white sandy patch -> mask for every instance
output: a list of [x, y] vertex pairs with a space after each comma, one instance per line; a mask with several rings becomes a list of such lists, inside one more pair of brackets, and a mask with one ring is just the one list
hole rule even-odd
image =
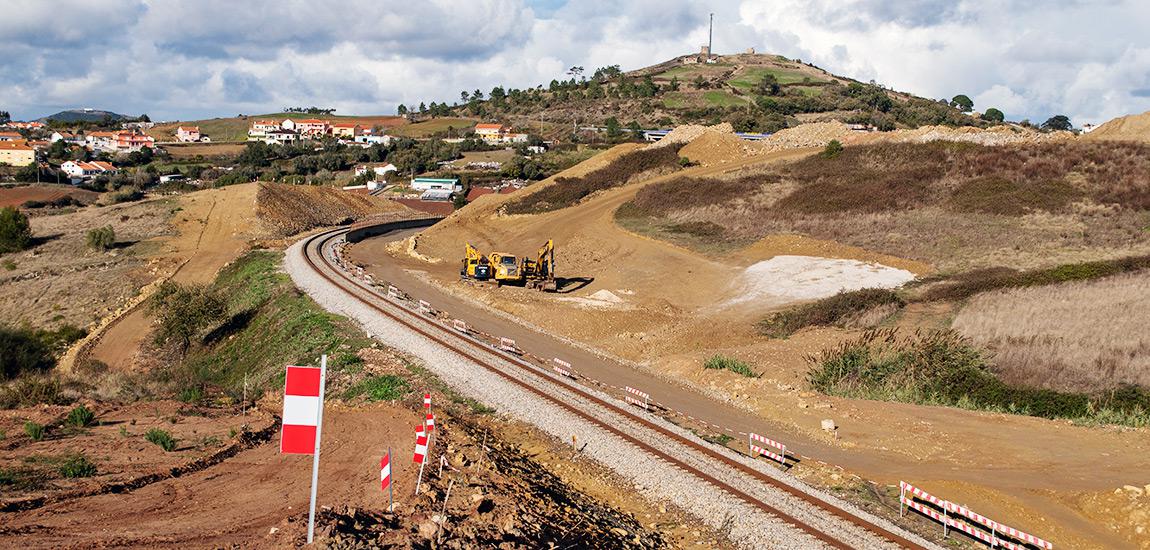
[[602, 289], [586, 297], [560, 297], [559, 300], [574, 303], [582, 307], [597, 309], [619, 308], [625, 306], [625, 300], [609, 290]]
[[891, 288], [900, 286], [914, 279], [915, 275], [909, 271], [855, 260], [786, 255], [781, 255], [749, 266], [733, 285], [736, 295], [727, 303], [732, 305], [751, 301], [773, 305], [795, 301], [810, 300], [831, 296], [843, 290], [856, 290], [864, 288]]

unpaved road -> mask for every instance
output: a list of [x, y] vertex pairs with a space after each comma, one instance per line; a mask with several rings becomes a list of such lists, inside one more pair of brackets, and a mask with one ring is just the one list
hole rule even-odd
[[[277, 435], [272, 441], [246, 451], [206, 470], [152, 484], [126, 494], [110, 494], [75, 499], [24, 512], [4, 514], [0, 547], [13, 548], [165, 547], [170, 548], [281, 548], [290, 545], [290, 538], [305, 533], [312, 461], [310, 455], [280, 455]], [[318, 506], [386, 507], [386, 494], [379, 490], [378, 463], [389, 442], [393, 446], [396, 502], [409, 501], [414, 490], [414, 470], [408, 454], [412, 438], [409, 429], [422, 421], [417, 413], [384, 405], [352, 409], [329, 403], [324, 412], [323, 451], [319, 473]], [[302, 514], [302, 521], [287, 523], [284, 519]], [[281, 533], [269, 534], [274, 527]]]
[[[196, 192], [180, 198], [180, 207], [184, 210], [175, 214], [178, 235], [164, 243], [170, 248], [163, 253], [184, 262], [172, 277], [173, 281], [185, 284], [211, 282], [221, 267], [239, 256], [247, 247], [248, 240], [257, 236], [258, 227], [255, 213], [257, 184], [252, 183]], [[152, 320], [144, 307], [137, 306], [108, 327], [92, 350], [91, 357], [105, 363], [114, 370], [131, 370], [142, 344], [149, 334]]]

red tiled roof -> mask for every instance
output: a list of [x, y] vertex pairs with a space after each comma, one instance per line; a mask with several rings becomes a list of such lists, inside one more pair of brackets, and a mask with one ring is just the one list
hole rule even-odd
[[475, 126], [475, 130], [484, 129], [490, 129], [501, 130], [504, 126], [500, 124], [480, 123]]
[[180, 126], [177, 130], [182, 131], [199, 132], [199, 127], [197, 126], [190, 126], [186, 127], [184, 126]]
[[328, 122], [324, 120], [314, 119], [306, 119], [302, 120], [299, 120], [295, 123], [306, 124], [327, 124]]
[[33, 150], [33, 146], [24, 140], [13, 140], [11, 141], [0, 141], [0, 149], [15, 150]]

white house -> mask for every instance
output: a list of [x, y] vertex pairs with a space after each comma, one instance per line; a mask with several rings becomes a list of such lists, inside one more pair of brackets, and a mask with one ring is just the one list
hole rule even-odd
[[298, 133], [293, 130], [284, 129], [268, 131], [262, 140], [268, 144], [286, 144], [298, 142], [300, 138]]
[[110, 175], [116, 173], [117, 169], [109, 163], [101, 161], [94, 161], [90, 162], [82, 161], [65, 161], [60, 168], [74, 180], [82, 180], [103, 174]]
[[181, 126], [177, 128], [176, 137], [178, 142], [199, 142], [202, 137], [198, 126]]
[[75, 145], [82, 145], [85, 141], [83, 137], [71, 132], [63, 132], [57, 131], [52, 133], [50, 138], [50, 142], [53, 143], [60, 141], [65, 141], [65, 143]]
[[362, 144], [378, 144], [386, 146], [390, 144], [393, 138], [391, 136], [383, 134], [378, 135], [370, 134], [362, 134], [354, 137], [354, 142]]
[[355, 172], [356, 176], [361, 176], [365, 174], [370, 170], [374, 173], [377, 178], [384, 177], [390, 172], [394, 172], [398, 169], [392, 164], [388, 163], [383, 165], [372, 167], [365, 165], [360, 165], [355, 168]]
[[425, 192], [432, 190], [445, 190], [451, 192], [463, 192], [463, 187], [458, 178], [413, 178], [410, 185], [413, 190]]

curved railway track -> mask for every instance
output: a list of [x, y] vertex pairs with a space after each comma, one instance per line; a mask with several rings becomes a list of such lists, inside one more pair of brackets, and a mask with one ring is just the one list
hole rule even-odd
[[810, 535], [830, 547], [848, 549], [852, 547], [834, 536], [805, 523], [794, 516], [653, 446], [546, 390], [530, 383], [495, 365], [486, 357], [493, 357], [528, 371], [599, 407], [624, 417], [629, 421], [774, 489], [801, 500], [836, 518], [854, 525], [884, 540], [905, 548], [928, 548], [921, 544], [826, 501], [781, 482], [702, 443], [685, 437], [618, 404], [586, 390], [573, 382], [558, 379], [544, 369], [524, 361], [513, 355], [461, 334], [448, 327], [392, 302], [365, 288], [333, 264], [323, 250], [329, 242], [347, 233], [347, 228], [322, 232], [305, 239], [301, 249], [307, 266], [329, 283], [376, 312], [447, 349], [471, 361], [493, 374], [529, 393], [582, 419], [648, 453], [716, 487]]

